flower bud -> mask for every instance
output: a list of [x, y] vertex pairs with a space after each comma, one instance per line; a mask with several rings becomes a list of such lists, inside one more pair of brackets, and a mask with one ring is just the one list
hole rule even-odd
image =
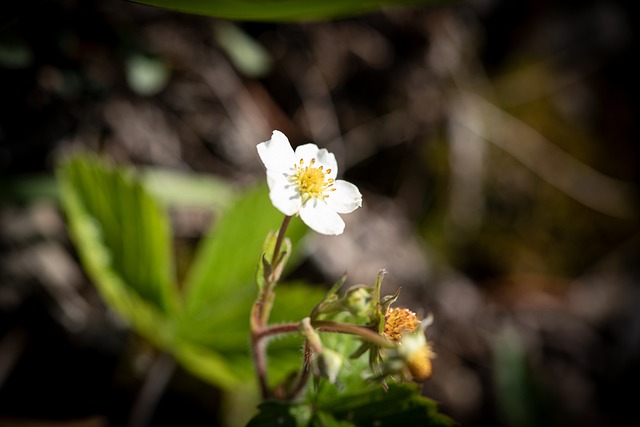
[[370, 317], [372, 314], [374, 309], [373, 302], [373, 289], [363, 286], [351, 288], [346, 294], [344, 300], [344, 308], [355, 316], [362, 317]]
[[326, 348], [317, 356], [317, 365], [321, 376], [327, 378], [330, 382], [335, 384], [339, 373], [342, 367], [343, 363], [343, 359], [341, 355], [337, 352], [333, 350]]
[[427, 380], [432, 375], [432, 365], [431, 360], [435, 355], [426, 339], [421, 329], [417, 333], [405, 334], [400, 341], [398, 348], [398, 355], [404, 360], [406, 367], [409, 371], [414, 381], [423, 382]]

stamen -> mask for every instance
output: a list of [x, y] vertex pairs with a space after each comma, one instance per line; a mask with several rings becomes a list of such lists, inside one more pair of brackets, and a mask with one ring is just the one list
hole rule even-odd
[[304, 159], [300, 159], [298, 164], [294, 164], [294, 172], [290, 177], [290, 181], [296, 186], [301, 197], [303, 204], [307, 201], [313, 198], [319, 198], [323, 200], [329, 196], [327, 193], [328, 190], [335, 191], [333, 187], [335, 180], [327, 177], [331, 169], [324, 170], [324, 166], [320, 164], [317, 168], [313, 166], [318, 162], [315, 158], [312, 158], [306, 167]]

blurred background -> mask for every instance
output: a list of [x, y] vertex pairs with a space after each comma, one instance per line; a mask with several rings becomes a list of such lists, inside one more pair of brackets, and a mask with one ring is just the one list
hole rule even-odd
[[[165, 169], [195, 176], [214, 175], [238, 189], [265, 179], [255, 146], [278, 128], [296, 145], [311, 141], [336, 153], [342, 177], [358, 185], [364, 197], [364, 208], [344, 217], [347, 231], [336, 239], [315, 235], [306, 241], [304, 260], [290, 276], [329, 285], [347, 271], [350, 284], [374, 282], [378, 269], [387, 268], [386, 293], [401, 287], [400, 303], [424, 316], [433, 312], [436, 321], [427, 331], [437, 354], [433, 378], [424, 385], [424, 394], [438, 401], [443, 411], [465, 426], [640, 426], [634, 389], [640, 380], [640, 245], [638, 214], [639, 174], [637, 64], [638, 32], [627, 1], [539, 1], [477, 0], [420, 7], [391, 8], [329, 21], [293, 23], [234, 22], [168, 11], [122, 1], [42, 0], [2, 4], [0, 13], [0, 425], [125, 425], [149, 365], [149, 348], [132, 343], [132, 332], [107, 308], [81, 268], [67, 232], [57, 196], [53, 170], [63, 156], [79, 148], [106, 155], [118, 163]], [[218, 425], [221, 402], [220, 391], [178, 367], [163, 391], [151, 425]], [[207, 229], [211, 215], [205, 208], [171, 209], [178, 263], [187, 263], [196, 243]]]

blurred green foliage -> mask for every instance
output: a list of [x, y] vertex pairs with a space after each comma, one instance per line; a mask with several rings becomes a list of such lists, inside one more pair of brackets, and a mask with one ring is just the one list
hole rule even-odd
[[253, 21], [292, 21], [324, 19], [353, 15], [378, 9], [385, 6], [436, 3], [435, 1], [417, 0], [311, 0], [304, 1], [294, 0], [261, 1], [249, 0], [142, 0], [136, 2], [153, 6], [189, 13], [205, 15], [220, 18]]
[[[141, 335], [160, 348], [172, 354], [190, 371], [218, 386], [229, 387], [252, 380], [253, 370], [249, 354], [249, 312], [256, 292], [254, 280], [257, 259], [265, 236], [270, 228], [276, 228], [282, 215], [271, 206], [266, 187], [262, 186], [239, 194], [232, 205], [225, 209], [197, 250], [193, 265], [185, 280], [183, 293], [179, 291], [176, 281], [170, 221], [164, 208], [150, 193], [137, 173], [130, 169], [113, 167], [95, 156], [77, 155], [67, 160], [57, 171], [59, 187], [71, 234], [85, 269], [107, 303]], [[307, 286], [283, 286], [279, 293], [281, 316], [296, 319], [306, 316], [322, 296], [321, 292]], [[274, 348], [273, 380], [282, 380], [290, 363], [298, 359], [298, 343], [290, 341], [291, 345], [280, 345]], [[290, 238], [296, 242], [304, 235], [305, 229], [300, 222], [294, 222], [289, 229]]]

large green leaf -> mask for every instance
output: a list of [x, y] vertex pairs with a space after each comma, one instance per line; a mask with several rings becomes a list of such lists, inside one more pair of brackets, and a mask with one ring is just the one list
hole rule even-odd
[[[183, 332], [200, 344], [207, 344], [215, 341], [217, 347], [229, 345], [231, 348], [246, 347], [246, 334], [239, 337], [239, 332], [248, 331], [248, 313], [257, 293], [255, 281], [255, 273], [265, 237], [269, 231], [278, 229], [284, 216], [271, 205], [266, 184], [245, 192], [213, 227], [198, 249], [194, 263], [185, 280], [185, 314], [183, 326]], [[286, 234], [294, 243], [300, 240], [307, 230], [298, 219], [294, 217]], [[225, 325], [224, 330], [218, 330], [218, 325]]]
[[112, 168], [94, 156], [80, 156], [71, 157], [58, 170], [59, 189], [69, 224], [70, 232], [85, 268], [107, 302], [125, 319], [151, 340], [164, 347], [169, 346], [172, 339], [171, 319], [180, 305], [174, 281], [170, 225], [165, 212], [134, 177], [131, 171]]
[[386, 6], [396, 5], [429, 4], [441, 3], [443, 1], [425, 0], [137, 0], [136, 2], [149, 5], [178, 11], [227, 19], [259, 21], [291, 21], [324, 19], [354, 15], [379, 9]]

